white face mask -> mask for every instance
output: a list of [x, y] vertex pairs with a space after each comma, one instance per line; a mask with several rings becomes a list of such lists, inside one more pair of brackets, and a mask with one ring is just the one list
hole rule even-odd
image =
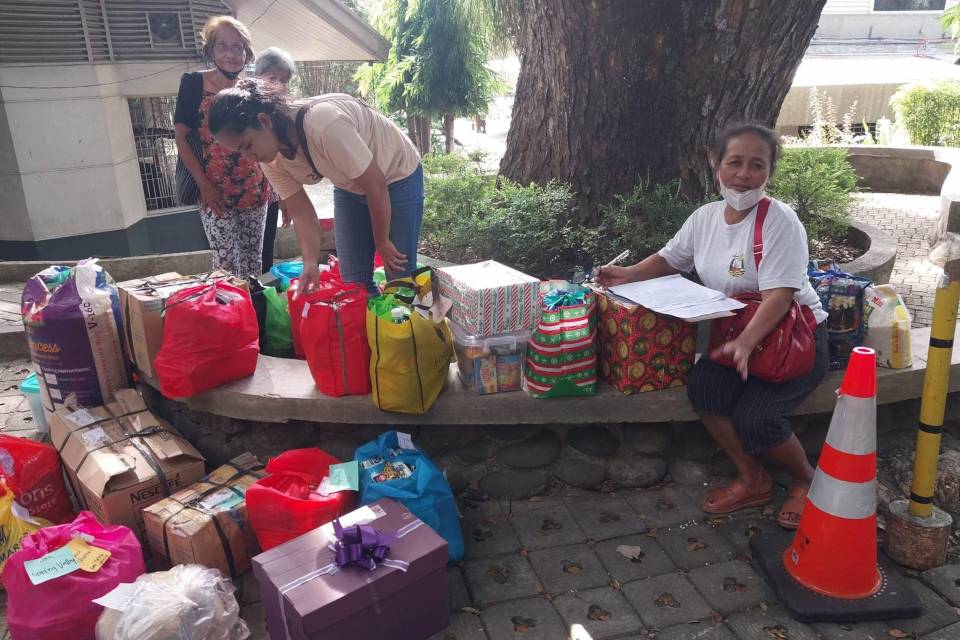
[[735, 210], [740, 212], [752, 209], [756, 204], [766, 196], [766, 182], [756, 189], [740, 192], [727, 188], [721, 181], [720, 186], [720, 194], [729, 206]]

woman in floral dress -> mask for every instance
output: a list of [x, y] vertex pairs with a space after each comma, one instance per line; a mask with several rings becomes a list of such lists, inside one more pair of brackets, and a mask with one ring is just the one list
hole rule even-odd
[[[223, 269], [239, 277], [258, 276], [262, 273], [261, 256], [266, 213], [271, 191], [269, 185], [258, 164], [228, 151], [216, 143], [207, 124], [207, 112], [216, 92], [235, 86], [245, 65], [254, 59], [250, 34], [243, 24], [228, 15], [209, 18], [201, 33], [204, 53], [213, 61], [215, 68], [207, 71], [184, 74], [181, 80], [175, 116], [176, 142], [183, 162], [194, 178], [199, 189], [199, 213], [213, 256], [212, 267]], [[188, 133], [195, 130], [199, 134], [201, 153], [198, 158], [187, 140]]]

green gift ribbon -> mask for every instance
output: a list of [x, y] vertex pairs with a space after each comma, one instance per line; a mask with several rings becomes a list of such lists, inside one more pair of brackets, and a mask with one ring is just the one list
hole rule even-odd
[[554, 310], [561, 307], [575, 306], [585, 304], [586, 296], [588, 291], [585, 287], [572, 290], [566, 290], [557, 288], [551, 290], [545, 294], [543, 300], [548, 310]]

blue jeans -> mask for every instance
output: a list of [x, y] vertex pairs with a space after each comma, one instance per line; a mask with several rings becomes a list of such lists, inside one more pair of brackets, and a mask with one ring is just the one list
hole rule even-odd
[[[375, 249], [371, 219], [366, 196], [335, 188], [334, 199], [335, 241], [342, 277], [345, 282], [361, 282], [372, 292], [378, 292], [373, 282], [373, 264]], [[422, 166], [418, 165], [417, 169], [408, 176], [388, 185], [391, 206], [390, 239], [400, 252], [406, 255], [406, 268], [393, 277], [410, 276], [416, 267], [418, 242], [424, 207], [424, 187]]]

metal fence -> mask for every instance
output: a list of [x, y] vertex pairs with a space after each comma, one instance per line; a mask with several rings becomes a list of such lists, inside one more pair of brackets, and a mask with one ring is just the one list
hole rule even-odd
[[176, 102], [176, 97], [146, 97], [142, 98], [132, 98], [128, 101], [138, 159], [142, 187], [148, 211], [176, 208], [178, 205], [175, 199], [174, 182], [175, 170], [178, 154], [174, 138], [173, 116]]

